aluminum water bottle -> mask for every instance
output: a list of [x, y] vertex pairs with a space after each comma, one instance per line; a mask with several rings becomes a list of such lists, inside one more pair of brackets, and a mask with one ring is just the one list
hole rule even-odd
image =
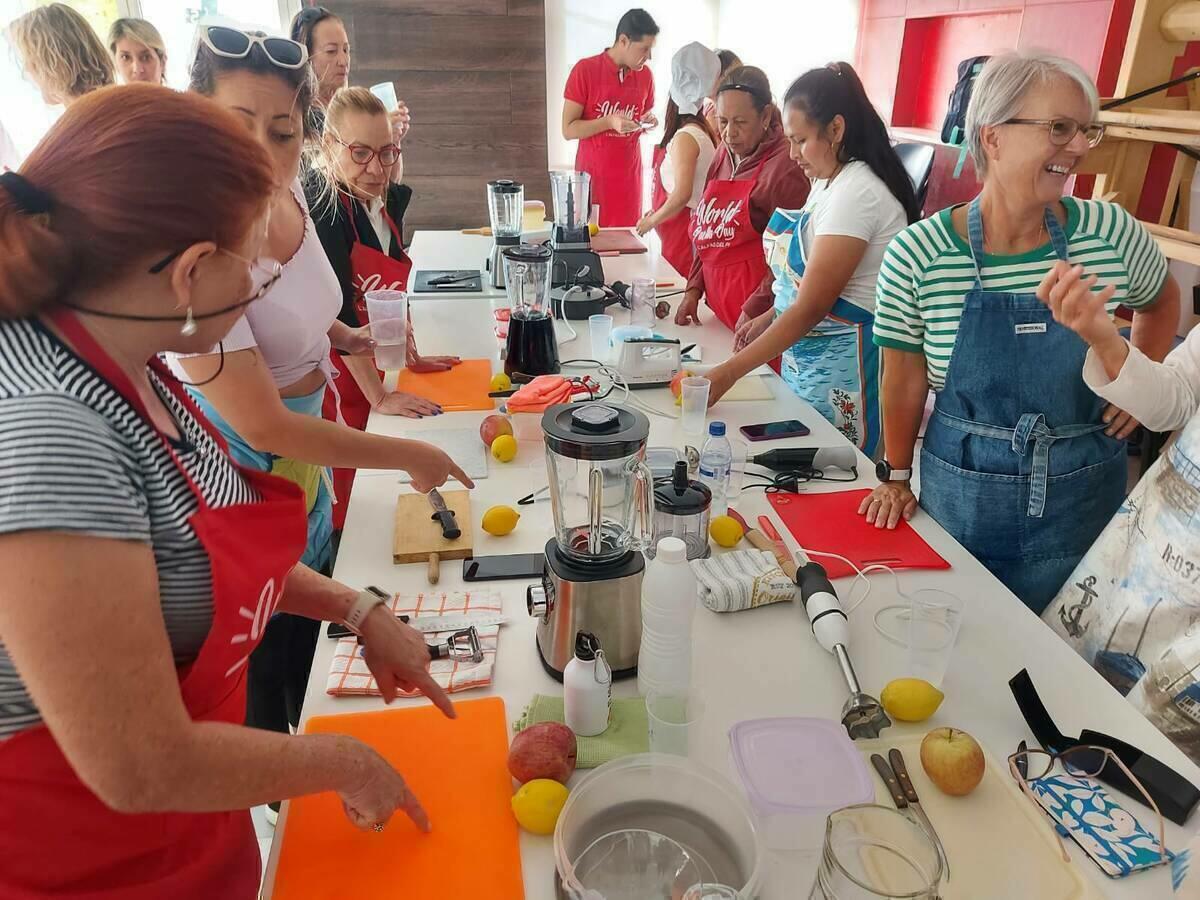
[[575, 655], [565, 667], [563, 680], [564, 715], [565, 723], [577, 736], [594, 736], [603, 733], [608, 728], [610, 711], [612, 674], [599, 642], [595, 636], [586, 632], [579, 632], [576, 637]]
[[709, 426], [709, 437], [702, 447], [699, 464], [699, 480], [710, 489], [712, 495], [711, 516], [725, 515], [728, 507], [728, 489], [730, 482], [732, 463], [732, 447], [726, 436], [726, 427], [724, 421], [712, 421]]
[[686, 544], [677, 537], [663, 537], [658, 542], [654, 559], [648, 562], [642, 585], [642, 633], [638, 662], [638, 692], [644, 696], [651, 690], [670, 693], [689, 688], [691, 671], [692, 625], [697, 596], [697, 581], [688, 562]]

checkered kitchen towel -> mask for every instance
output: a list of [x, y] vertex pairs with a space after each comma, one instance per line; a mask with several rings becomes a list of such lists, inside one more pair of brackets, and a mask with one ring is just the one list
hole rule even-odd
[[[502, 612], [501, 595], [493, 591], [466, 591], [444, 592], [431, 591], [410, 595], [394, 595], [391, 605], [394, 613], [412, 618], [450, 616], [497, 615]], [[491, 684], [500, 624], [477, 627], [484, 658], [479, 664], [446, 659], [431, 662], [430, 672], [435, 681], [450, 693]], [[356, 637], [352, 635], [338, 641], [327, 682], [327, 693], [334, 696], [380, 696], [380, 691], [363, 658]], [[431, 644], [445, 641], [452, 632], [425, 633], [425, 642]], [[402, 692], [402, 696], [417, 696], [417, 693]]]

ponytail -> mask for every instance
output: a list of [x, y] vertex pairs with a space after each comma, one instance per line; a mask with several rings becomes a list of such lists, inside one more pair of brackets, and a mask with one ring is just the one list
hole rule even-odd
[[845, 122], [844, 138], [838, 149], [839, 162], [862, 160], [880, 178], [903, 208], [910, 224], [921, 218], [912, 183], [893, 147], [886, 126], [871, 103], [855, 70], [847, 62], [836, 62], [824, 67], [808, 71], [795, 80], [784, 95], [784, 106], [801, 112], [823, 129], [839, 114]]

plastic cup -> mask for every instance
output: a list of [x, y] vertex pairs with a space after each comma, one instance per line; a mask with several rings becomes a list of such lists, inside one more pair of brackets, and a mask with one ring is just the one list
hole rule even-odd
[[407, 314], [407, 294], [401, 291], [373, 291], [365, 294], [371, 337], [376, 341], [375, 360], [378, 367], [383, 370], [399, 370], [405, 368], [406, 360], [408, 319]]
[[589, 317], [590, 340], [591, 350], [591, 358], [602, 363], [609, 363], [610, 347], [610, 342], [613, 326], [613, 316], [605, 314], [596, 314]]
[[629, 325], [648, 328], [652, 330], [656, 321], [655, 311], [656, 299], [655, 279], [647, 277], [637, 277], [632, 280], [630, 291], [630, 316]]
[[599, 229], [600, 211], [600, 204], [591, 204], [589, 212], [588, 222], [589, 226], [594, 226]]
[[705, 432], [710, 382], [705, 376], [687, 376], [680, 381], [681, 399], [681, 426], [684, 434], [690, 436], [703, 436]]
[[389, 112], [397, 108], [398, 104], [398, 100], [393, 82], [384, 82], [372, 86], [369, 91], [382, 102], [385, 108]]
[[940, 686], [950, 662], [962, 620], [963, 602], [959, 596], [936, 589], [926, 588], [913, 591], [909, 596], [909, 619], [907, 628], [908, 670], [912, 677], [923, 679], [936, 686]]
[[651, 690], [646, 697], [649, 747], [651, 753], [667, 753], [680, 756], [688, 756], [689, 730], [699, 721], [704, 712], [704, 702], [693, 694], [686, 691], [662, 692]]

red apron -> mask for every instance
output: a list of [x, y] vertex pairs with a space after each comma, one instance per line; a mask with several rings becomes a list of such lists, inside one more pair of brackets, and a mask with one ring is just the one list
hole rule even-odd
[[[662, 255], [682, 277], [686, 278], [690, 276], [694, 255], [691, 231], [692, 209], [685, 207], [669, 219], [654, 227], [661, 241]], [[666, 202], [668, 195], [661, 181], [661, 167], [666, 158], [666, 149], [656, 145], [653, 154], [652, 206], [656, 211]]]
[[765, 155], [750, 180], [714, 179], [707, 183], [703, 197], [692, 216], [692, 238], [695, 249], [701, 260], [706, 301], [718, 318], [730, 329], [734, 329], [745, 302], [763, 280], [769, 269], [762, 248], [762, 236], [753, 226], [750, 215], [750, 195], [767, 160]]
[[[44, 724], [22, 732], [0, 744], [0, 896], [8, 900], [51, 897], [78, 900], [212, 900], [254, 900], [259, 890], [261, 856], [249, 812], [125, 814], [113, 811], [81, 782]], [[284, 580], [305, 549], [306, 521], [302, 491], [289, 481], [238, 466], [241, 476], [259, 493], [261, 501], [217, 509], [209, 508], [165, 436], [160, 436], [200, 504], [189, 523], [211, 559], [213, 626], [194, 662], [178, 670], [182, 699], [193, 720], [243, 725], [246, 701], [246, 664], [280, 598]], [[72, 314], [60, 312], [52, 320], [73, 343], [77, 353], [109, 381], [147, 422], [150, 416], [128, 379]], [[154, 358], [152, 367], [224, 449], [224, 442], [161, 363]]]
[[[412, 262], [402, 248], [401, 234], [385, 208], [382, 214], [392, 233], [395, 246], [400, 249], [401, 259], [395, 259], [362, 243], [357, 232], [352, 205], [347, 198], [341, 196], [340, 200], [354, 234], [354, 242], [350, 254], [351, 278], [355, 291], [354, 305], [359, 326], [366, 325], [368, 320], [364, 296], [366, 292], [376, 290], [406, 290]], [[330, 356], [338, 381], [342, 420], [353, 429], [365, 430], [371, 407], [339, 353], [331, 348]], [[344, 525], [353, 483], [355, 469], [334, 468], [333, 472], [334, 492], [337, 499], [333, 509], [333, 528], [340, 531]], [[327, 391], [323, 403], [323, 417], [329, 421], [337, 422], [337, 398]]]
[[[643, 205], [643, 175], [640, 148], [641, 131], [620, 135], [610, 130], [578, 142], [575, 169], [591, 174], [591, 204], [600, 206], [599, 226], [604, 227], [634, 227], [640, 218]], [[606, 61], [599, 69], [599, 82], [589, 99], [591, 110], [585, 109], [585, 118], [594, 119], [617, 113], [638, 122], [648, 110], [643, 107], [647, 98], [645, 80], [636, 73], [630, 71], [622, 81], [616, 65]]]

